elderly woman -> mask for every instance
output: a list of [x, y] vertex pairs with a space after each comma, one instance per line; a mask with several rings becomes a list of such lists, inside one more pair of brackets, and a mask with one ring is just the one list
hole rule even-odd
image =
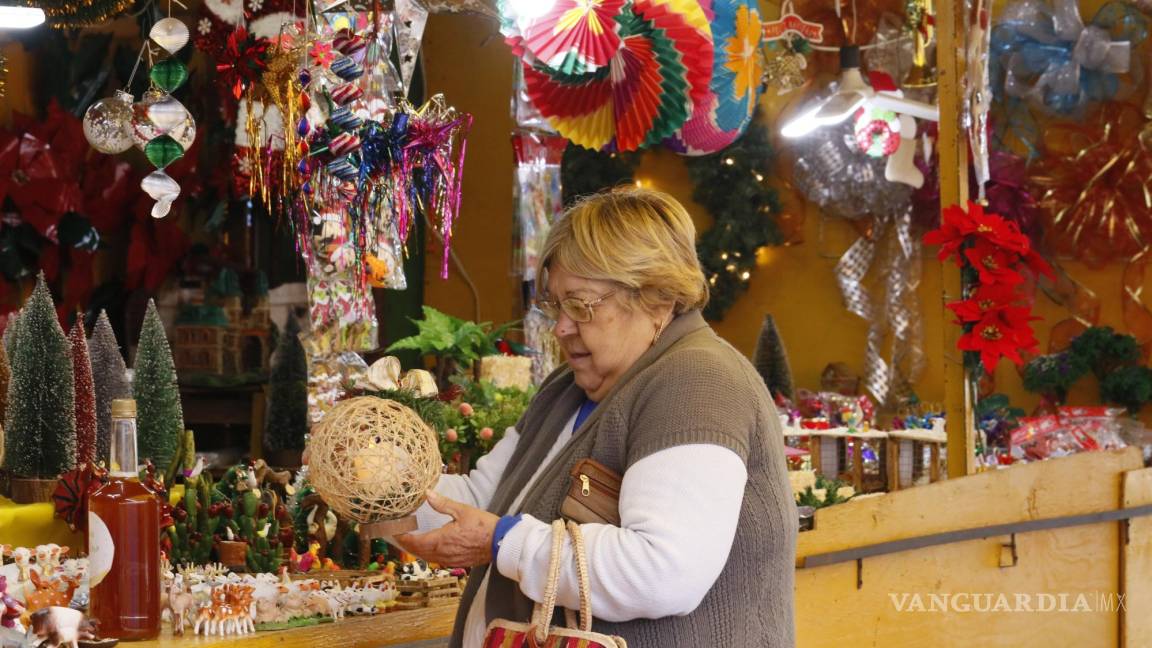
[[[551, 549], [550, 521], [558, 519], [574, 463], [590, 457], [624, 475], [619, 500], [620, 525], [582, 524], [589, 564], [594, 630], [623, 637], [633, 646], [670, 648], [708, 646], [766, 647], [794, 645], [793, 586], [797, 516], [787, 477], [779, 419], [764, 384], [748, 360], [713, 332], [700, 315], [709, 293], [694, 247], [694, 226], [686, 210], [672, 197], [655, 191], [629, 190], [594, 195], [576, 205], [552, 228], [541, 256], [538, 283], [541, 309], [555, 321], [554, 331], [568, 362], [546, 380], [520, 421], [467, 476], [443, 476], [418, 515], [421, 531], [396, 538], [410, 552], [441, 564], [475, 567], [462, 600], [451, 647], [480, 647], [488, 624], [494, 617], [527, 622], [534, 601], [541, 601]], [[569, 561], [560, 577], [558, 605], [579, 610], [577, 571]]]

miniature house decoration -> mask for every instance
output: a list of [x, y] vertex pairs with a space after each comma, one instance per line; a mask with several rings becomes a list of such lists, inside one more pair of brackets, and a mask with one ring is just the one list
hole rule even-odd
[[271, 352], [269, 334], [271, 325], [266, 279], [258, 278], [254, 294], [245, 295], [235, 272], [224, 268], [210, 286], [200, 285], [182, 290], [182, 303], [175, 327], [174, 361], [180, 374], [191, 373], [230, 375], [268, 371]]

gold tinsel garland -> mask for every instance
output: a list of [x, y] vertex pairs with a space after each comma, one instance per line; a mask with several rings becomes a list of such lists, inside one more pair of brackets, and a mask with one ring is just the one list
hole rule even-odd
[[25, 0], [25, 5], [38, 7], [44, 10], [49, 26], [58, 29], [65, 29], [82, 27], [102, 23], [128, 10], [133, 4], [135, 0]]
[[7, 63], [8, 63], [6, 56], [0, 53], [0, 98], [4, 98], [6, 96], [8, 71]]

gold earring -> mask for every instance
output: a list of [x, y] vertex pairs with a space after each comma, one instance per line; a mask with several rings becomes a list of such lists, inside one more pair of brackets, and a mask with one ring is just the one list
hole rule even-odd
[[654, 346], [658, 341], [661, 336], [664, 327], [659, 323], [655, 323], [654, 326], [655, 330], [655, 334], [651, 344]]

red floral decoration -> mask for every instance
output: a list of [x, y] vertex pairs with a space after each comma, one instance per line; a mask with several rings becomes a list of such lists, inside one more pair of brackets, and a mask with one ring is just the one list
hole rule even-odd
[[941, 246], [938, 256], [941, 261], [950, 259], [962, 268], [967, 298], [948, 304], [966, 333], [958, 341], [958, 348], [977, 356], [986, 373], [992, 373], [1001, 358], [1007, 357], [1019, 366], [1026, 361], [1022, 354], [1035, 352], [1037, 344], [1030, 322], [1038, 318], [1032, 316], [1028, 297], [1021, 289], [1025, 270], [1035, 275], [1053, 276], [1050, 266], [1032, 249], [1030, 241], [1015, 223], [993, 213], [986, 213], [981, 205], [969, 203], [967, 210], [955, 205], [944, 210], [940, 228], [924, 235], [925, 244]]

